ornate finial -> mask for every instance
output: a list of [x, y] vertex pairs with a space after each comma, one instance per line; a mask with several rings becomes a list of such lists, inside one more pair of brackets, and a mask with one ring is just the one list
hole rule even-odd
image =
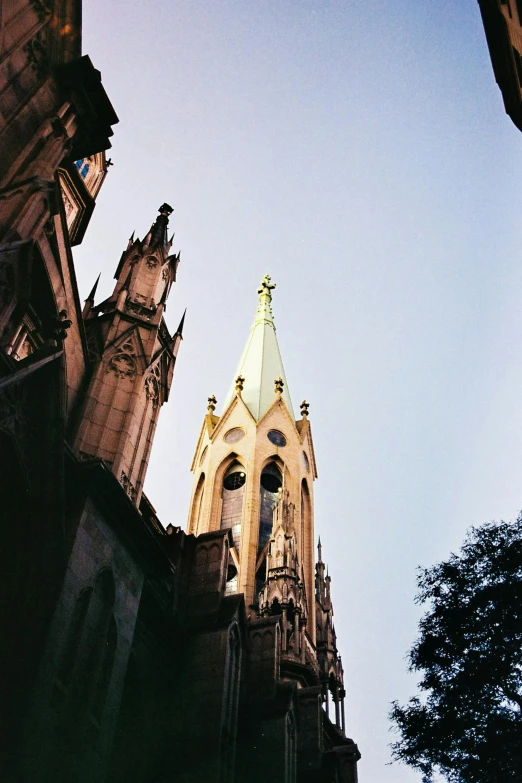
[[237, 393], [243, 392], [242, 391], [244, 387], [245, 378], [241, 375], [240, 375], [236, 378], [235, 383], [235, 389]]
[[275, 380], [275, 393], [280, 395], [283, 393], [284, 383], [281, 377], [280, 377]]
[[309, 413], [308, 408], [309, 410], [309, 403], [305, 400], [304, 399], [300, 405], [301, 411], [301, 416], [306, 419], [308, 417]]
[[255, 322], [269, 322], [273, 324], [273, 317], [271, 309], [272, 291], [276, 286], [271, 282], [271, 278], [269, 275], [265, 275], [261, 281], [260, 286], [257, 292], [259, 296], [259, 302]]
[[174, 210], [169, 204], [165, 203], [158, 209], [158, 212], [162, 215], [169, 216]]
[[215, 395], [211, 395], [208, 399], [208, 403], [207, 410], [211, 413], [213, 413], [215, 409], [217, 402]]

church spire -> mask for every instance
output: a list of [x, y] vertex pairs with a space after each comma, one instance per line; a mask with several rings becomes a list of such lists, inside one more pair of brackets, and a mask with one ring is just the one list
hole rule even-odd
[[86, 302], [83, 314], [88, 344], [92, 349], [92, 376], [86, 392], [75, 444], [80, 455], [101, 458], [109, 464], [130, 498], [139, 506], [155, 430], [161, 406], [168, 398], [178, 351], [182, 338], [184, 315], [176, 332], [171, 336], [164, 319], [166, 301], [173, 285], [180, 256], [169, 252], [172, 244], [167, 235], [169, 216], [173, 210], [168, 204], [164, 204], [143, 241], [133, 235], [122, 255], [115, 274], [116, 284], [113, 292], [105, 301], [94, 307], [96, 284]]
[[173, 235], [171, 240], [168, 240], [167, 230], [170, 216], [174, 210], [169, 204], [165, 203], [159, 208], [159, 214], [144, 240], [144, 244], [151, 249], [158, 246], [167, 253], [172, 244]]
[[[258, 290], [259, 303], [250, 334], [234, 378], [241, 376], [244, 380], [241, 392], [242, 398], [256, 421], [260, 420], [274, 401], [274, 384], [279, 383], [279, 390], [292, 418], [295, 418], [277, 339], [271, 304], [272, 300], [272, 292], [275, 287], [269, 275], [265, 275]], [[237, 392], [235, 380], [227, 396], [225, 407], [231, 402]]]

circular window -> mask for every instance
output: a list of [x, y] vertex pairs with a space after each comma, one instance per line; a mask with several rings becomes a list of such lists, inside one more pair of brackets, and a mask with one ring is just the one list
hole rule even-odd
[[283, 447], [286, 446], [287, 442], [286, 438], [283, 433], [277, 430], [270, 430], [267, 435], [270, 442], [279, 447]]
[[239, 427], [237, 427], [228, 431], [224, 436], [224, 441], [229, 444], [236, 443], [244, 437], [245, 433], [243, 429]]
[[223, 484], [224, 488], [228, 490], [236, 490], [243, 486], [246, 480], [246, 476], [245, 472], [241, 471], [237, 471], [229, 474], [224, 478]]
[[268, 491], [272, 493], [277, 493], [282, 486], [282, 482], [280, 476], [276, 475], [272, 473], [263, 473], [261, 476], [261, 486]]
[[309, 472], [309, 461], [306, 453], [304, 452], [302, 452], [302, 459], [305, 471]]

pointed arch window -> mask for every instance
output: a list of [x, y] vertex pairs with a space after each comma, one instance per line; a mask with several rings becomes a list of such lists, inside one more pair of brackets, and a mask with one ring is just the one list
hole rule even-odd
[[230, 528], [232, 532], [232, 536], [234, 545], [239, 553], [241, 542], [241, 525], [246, 476], [243, 466], [235, 460], [229, 467], [224, 476], [221, 495], [222, 501], [220, 528], [225, 529]]
[[[117, 630], [113, 612], [115, 593], [114, 581], [111, 570], [106, 568], [99, 573], [93, 587], [84, 589], [78, 597], [73, 614], [58, 676], [58, 688], [68, 695], [63, 719], [70, 734], [80, 737], [86, 719], [97, 727], [100, 723], [105, 707], [117, 644]], [[73, 731], [72, 723], [77, 725]]]
[[286, 717], [285, 756], [285, 783], [295, 783], [296, 775], [296, 733], [295, 720], [292, 712], [289, 712]]
[[[312, 508], [309, 488], [306, 479], [303, 479], [301, 483], [301, 518], [302, 530], [305, 536], [306, 532], [311, 530]], [[304, 559], [303, 541], [301, 541], [301, 559]]]
[[190, 532], [198, 536], [201, 519], [201, 516], [205, 483], [205, 473], [202, 471], [197, 485], [192, 506], [192, 510], [190, 528]]
[[83, 159], [75, 161], [75, 165], [82, 178], [85, 179], [89, 171], [89, 164], [88, 159]]
[[235, 777], [234, 772], [239, 692], [241, 657], [241, 643], [238, 629], [235, 625], [230, 629], [225, 663], [225, 669], [221, 723], [221, 780], [225, 783], [233, 783]]
[[275, 462], [270, 462], [262, 471], [260, 479], [260, 508], [258, 541], [257, 554], [259, 559], [256, 571], [256, 577], [255, 596], [258, 597], [263, 588], [266, 578], [266, 555], [262, 556], [263, 549], [269, 540], [272, 530], [274, 509], [280, 497], [282, 486], [282, 474]]
[[260, 512], [258, 546], [258, 553], [262, 550], [270, 537], [273, 524], [273, 514], [274, 508], [279, 499], [282, 486], [282, 477], [281, 472], [275, 463], [271, 461], [263, 470], [261, 474], [260, 485]]

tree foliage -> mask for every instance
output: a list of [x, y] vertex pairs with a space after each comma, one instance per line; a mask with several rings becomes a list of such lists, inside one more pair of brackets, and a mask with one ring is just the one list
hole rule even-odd
[[392, 745], [393, 758], [421, 771], [426, 783], [438, 772], [452, 783], [512, 783], [522, 781], [522, 512], [514, 523], [490, 523], [470, 530], [459, 554], [452, 554], [448, 560], [428, 569], [419, 569], [417, 603], [430, 605], [419, 625], [420, 636], [409, 653], [409, 669], [421, 673], [420, 696], [413, 697], [404, 708], [394, 701], [390, 716], [401, 738]]

